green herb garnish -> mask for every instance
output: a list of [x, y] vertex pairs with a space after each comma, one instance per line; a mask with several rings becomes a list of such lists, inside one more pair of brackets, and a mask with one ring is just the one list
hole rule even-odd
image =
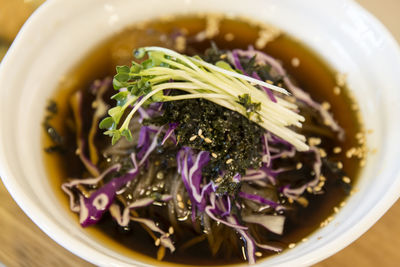
[[[148, 56], [142, 63], [132, 62], [131, 67], [125, 66], [117, 67], [117, 73], [114, 78], [113, 83], [115, 89], [121, 91], [112, 97], [117, 101], [117, 105], [109, 110], [108, 115], [100, 124], [100, 128], [107, 129], [106, 134], [112, 137], [113, 144], [123, 136], [130, 140], [132, 136], [128, 126], [133, 116], [140, 107], [155, 102], [164, 102], [191, 99], [206, 99], [228, 109], [238, 112], [267, 130], [294, 145], [298, 150], [303, 151], [309, 149], [305, 142], [305, 137], [293, 131], [290, 126], [300, 127], [304, 118], [295, 112], [298, 106], [285, 100], [280, 96], [289, 94], [284, 89], [244, 75], [231, 68], [229, 64], [223, 61], [218, 62], [214, 65], [206, 62], [199, 57], [189, 57], [165, 48], [157, 47], [143, 47], [134, 52], [135, 57], [139, 59]], [[256, 86], [263, 86], [275, 91], [277, 102], [271, 101], [267, 95]], [[175, 89], [185, 92], [185, 94], [165, 96], [162, 91]], [[131, 111], [125, 117], [123, 116], [128, 109]], [[120, 124], [120, 120], [124, 117], [124, 121]]]

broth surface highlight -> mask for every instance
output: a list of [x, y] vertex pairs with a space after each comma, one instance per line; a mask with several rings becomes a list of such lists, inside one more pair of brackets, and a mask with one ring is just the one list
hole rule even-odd
[[[68, 125], [71, 112], [66, 101], [73, 92], [87, 88], [96, 79], [115, 75], [115, 66], [130, 63], [133, 49], [144, 46], [160, 46], [176, 48], [176, 44], [169, 37], [184, 32], [186, 39], [186, 54], [202, 54], [212, 41], [221, 49], [245, 48], [255, 44], [259, 36], [260, 26], [243, 20], [221, 19], [219, 26], [219, 34], [212, 38], [199, 42], [193, 41], [195, 35], [206, 27], [207, 21], [204, 17], [182, 17], [171, 20], [157, 20], [127, 29], [108, 40], [96, 48], [69, 73], [61, 83], [54, 98], [58, 106], [58, 115], [52, 120], [52, 124], [62, 135], [66, 135], [67, 144], [73, 145], [76, 139], [73, 135], [68, 137]], [[345, 151], [358, 146], [356, 135], [362, 131], [361, 125], [351, 99], [346, 88], [342, 87], [340, 94], [334, 91], [337, 81], [335, 72], [315, 54], [302, 44], [283, 33], [278, 37], [270, 42], [261, 50], [280, 60], [283, 66], [297, 84], [319, 102], [327, 101], [335, 118], [346, 132], [346, 140], [342, 143], [338, 141], [323, 145], [329, 158], [335, 162], [341, 162], [346, 175], [351, 178], [353, 185], [358, 176], [360, 160], [346, 157]], [[346, 198], [351, 188], [347, 183], [326, 182], [326, 193], [322, 195], [308, 196], [309, 205], [306, 209], [297, 203], [298, 211], [290, 215], [286, 222], [284, 234], [280, 236], [270, 233], [270, 239], [286, 246], [299, 242], [319, 228], [321, 223], [334, 213], [334, 208], [339, 206]], [[154, 258], [157, 252], [154, 242], [140, 226], [135, 226], [128, 234], [119, 229], [107, 213], [98, 225], [87, 230], [107, 246], [125, 254], [137, 256], [136, 251], [147, 261], [154, 263], [147, 256]], [[61, 190], [60, 185], [69, 177], [81, 177], [83, 169], [77, 158], [71, 159], [74, 155], [70, 153], [63, 155], [45, 153], [44, 157], [54, 190], [68, 209], [68, 200]], [[167, 253], [163, 261], [187, 264], [204, 265], [219, 265], [243, 262], [241, 254], [219, 256], [213, 258], [208, 249], [208, 242], [204, 241], [184, 251], [179, 249], [173, 254]], [[193, 232], [187, 232], [187, 240], [195, 236]], [[51, 143], [46, 136], [43, 143], [47, 146]], [[97, 140], [111, 142], [105, 136]], [[341, 152], [333, 153], [336, 147], [341, 147]], [[274, 254], [265, 252], [262, 257]]]

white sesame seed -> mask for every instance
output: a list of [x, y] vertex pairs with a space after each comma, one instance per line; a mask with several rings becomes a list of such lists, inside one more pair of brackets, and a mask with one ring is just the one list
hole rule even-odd
[[321, 104], [321, 107], [325, 110], [329, 110], [331, 107], [330, 103], [329, 103], [325, 101]]
[[340, 169], [344, 168], [343, 167], [343, 163], [342, 162], [338, 162], [337, 164], [337, 168]]
[[234, 40], [235, 37], [234, 34], [230, 33], [226, 33], [224, 37], [226, 41], [230, 42], [230, 41]]
[[345, 85], [347, 77], [347, 75], [342, 73], [337, 73], [336, 78], [336, 82], [338, 86], [342, 86], [341, 87]]
[[343, 176], [342, 181], [347, 184], [351, 183], [351, 179], [349, 177], [345, 176]]
[[198, 135], [201, 136], [203, 132], [202, 129], [199, 129], [198, 131]]
[[301, 162], [298, 162], [296, 165], [296, 169], [298, 170], [302, 168], [302, 166], [303, 166]]
[[339, 212], [339, 208], [338, 207], [334, 207], [333, 209], [335, 213], [338, 213]]
[[226, 162], [226, 164], [229, 164], [233, 162], [233, 159], [228, 159]]
[[159, 246], [161, 242], [161, 241], [158, 237], [155, 241], [155, 246]]
[[300, 61], [297, 57], [293, 57], [295, 58], [292, 58], [291, 63], [293, 67], [299, 67], [300, 63]]
[[292, 243], [288, 245], [288, 248], [292, 249], [293, 248], [297, 245], [294, 243]]
[[212, 143], [212, 140], [211, 139], [207, 137], [208, 138], [206, 138], [203, 140], [207, 143]]
[[180, 209], [184, 209], [184, 207], [185, 207], [183, 202], [178, 202], [178, 206]]
[[173, 235], [172, 234], [174, 233], [174, 229], [171, 225], [168, 230], [169, 234]]
[[333, 153], [338, 154], [342, 151], [341, 147], [336, 147], [333, 149]]
[[366, 162], [365, 158], [364, 160], [363, 158], [360, 162], [360, 167], [361, 167], [365, 166]]
[[319, 138], [314, 137], [310, 137], [308, 140], [309, 145], [312, 146], [317, 146], [321, 144], [321, 139]]
[[255, 256], [260, 257], [262, 256], [262, 253], [258, 251], [256, 253], [255, 251]]
[[194, 135], [188, 140], [193, 141], [198, 137], [195, 135]]
[[335, 86], [333, 90], [333, 91], [335, 95], [339, 95], [341, 92], [341, 88], [337, 86]]
[[215, 153], [211, 153], [212, 157], [217, 158], [217, 154]]

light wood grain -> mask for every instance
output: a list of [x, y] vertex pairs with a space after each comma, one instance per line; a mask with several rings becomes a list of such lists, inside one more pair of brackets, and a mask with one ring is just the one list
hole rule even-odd
[[[92, 265], [80, 259], [61, 247], [44, 234], [20, 209], [15, 203], [2, 184], [0, 182], [0, 262], [10, 267], [17, 266], [25, 267], [48, 266], [90, 266]], [[326, 260], [314, 266], [317, 267], [376, 267], [390, 267], [400, 266], [400, 225], [398, 221], [400, 217], [400, 201], [398, 201], [380, 221], [358, 240], [345, 249]], [[400, 39], [400, 24], [398, 14], [400, 10], [400, 0], [359, 0], [359, 2], [377, 16], [392, 32], [399, 41]], [[20, 0], [0, 0], [0, 10], [5, 11], [4, 3], [13, 1], [24, 2]], [[13, 29], [7, 27], [7, 36], [13, 36]], [[0, 27], [4, 27], [6, 22], [1, 22]], [[0, 11], [0, 17], [5, 16]], [[18, 20], [18, 25], [23, 24]], [[26, 12], [24, 8], [21, 12]]]

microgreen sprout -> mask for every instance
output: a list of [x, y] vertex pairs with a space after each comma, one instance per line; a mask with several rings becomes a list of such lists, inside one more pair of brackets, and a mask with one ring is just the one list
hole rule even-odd
[[[109, 117], [105, 118], [100, 124], [100, 128], [107, 129], [106, 134], [112, 137], [113, 144], [123, 136], [129, 140], [133, 139], [128, 125], [136, 112], [141, 106], [156, 102], [176, 101], [186, 99], [202, 98], [239, 113], [258, 124], [265, 129], [292, 144], [300, 151], [308, 150], [304, 136], [292, 130], [291, 126], [301, 127], [305, 118], [294, 111], [298, 110], [296, 105], [285, 100], [283, 96], [289, 93], [284, 89], [242, 74], [240, 71], [233, 69], [227, 62], [219, 61], [214, 65], [204, 61], [198, 56], [190, 57], [165, 48], [157, 47], [144, 47], [134, 51], [134, 56], [138, 59], [144, 59], [139, 63], [133, 61], [131, 67], [125, 66], [120, 66], [116, 68], [117, 73], [114, 78], [113, 85], [119, 92], [112, 97], [117, 102], [115, 107], [111, 108], [108, 112]], [[272, 101], [259, 87], [266, 87], [274, 91], [276, 102]], [[181, 95], [164, 95], [163, 91], [172, 89], [182, 91]]]

